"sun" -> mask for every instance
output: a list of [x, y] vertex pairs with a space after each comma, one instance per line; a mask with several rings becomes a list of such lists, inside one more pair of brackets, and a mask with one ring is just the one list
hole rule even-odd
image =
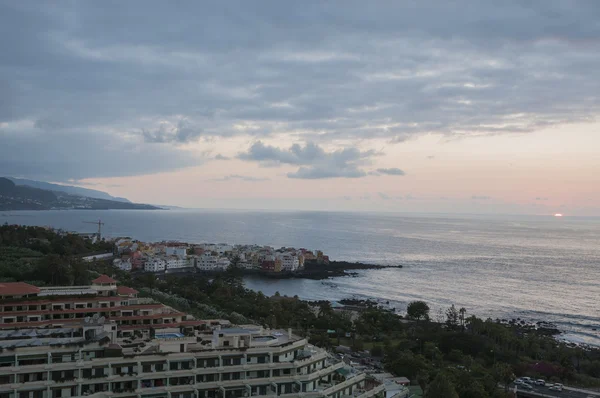
[[555, 212], [554, 217], [563, 217], [563, 214], [561, 213], [556, 213]]

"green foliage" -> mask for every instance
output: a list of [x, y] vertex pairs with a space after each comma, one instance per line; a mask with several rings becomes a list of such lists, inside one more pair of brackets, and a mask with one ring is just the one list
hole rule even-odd
[[371, 355], [375, 357], [382, 357], [384, 352], [383, 347], [380, 345], [375, 345], [371, 348], [370, 353]]
[[88, 264], [81, 260], [81, 255], [97, 252], [106, 252], [112, 250], [112, 244], [105, 242], [94, 243], [77, 235], [71, 234], [60, 234], [55, 231], [39, 227], [32, 227], [8, 225], [2, 225], [0, 229], [0, 280], [9, 281], [23, 281], [34, 282], [39, 285], [82, 285], [89, 284], [90, 280], [88, 269]]
[[419, 320], [429, 320], [429, 315], [430, 309], [427, 303], [423, 301], [414, 301], [409, 303], [407, 307], [407, 316], [412, 319]]
[[446, 326], [451, 330], [457, 330], [460, 324], [459, 319], [460, 316], [458, 311], [455, 307], [453, 303], [450, 308], [448, 308], [446, 312]]
[[[448, 377], [443, 373], [439, 373], [428, 386], [425, 392], [424, 398], [460, 398], [454, 386]], [[482, 398], [482, 396], [478, 396], [477, 398]]]

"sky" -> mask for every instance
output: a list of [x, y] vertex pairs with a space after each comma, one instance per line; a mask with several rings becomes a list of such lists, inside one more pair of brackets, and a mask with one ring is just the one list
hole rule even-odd
[[137, 202], [207, 208], [427, 212], [449, 212], [600, 215], [600, 2], [557, 0], [484, 2], [480, 1], [239, 1], [88, 1], [24, 2], [0, 0], [0, 174], [99, 189]]

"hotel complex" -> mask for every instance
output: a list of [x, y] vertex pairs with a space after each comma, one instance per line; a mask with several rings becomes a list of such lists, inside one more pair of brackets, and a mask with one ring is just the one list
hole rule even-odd
[[58, 398], [75, 396], [129, 398], [227, 398], [256, 396], [358, 398], [384, 397], [385, 385], [358, 371], [324, 351], [309, 344], [305, 338], [295, 336], [291, 330], [275, 331], [252, 325], [232, 327], [225, 321], [199, 320], [166, 306], [139, 297], [134, 289], [117, 285], [115, 279], [102, 275], [89, 286], [40, 288], [23, 283], [0, 283], [0, 398]]

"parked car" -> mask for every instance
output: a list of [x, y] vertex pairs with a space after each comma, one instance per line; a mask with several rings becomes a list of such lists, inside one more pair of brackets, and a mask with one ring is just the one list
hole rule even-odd
[[545, 380], [541, 379], [539, 379], [535, 381], [536, 386], [537, 385], [544, 386], [546, 385]]
[[526, 377], [521, 377], [521, 381], [522, 380], [528, 383], [533, 382], [533, 381], [530, 377], [524, 376]]
[[516, 385], [522, 385], [524, 383], [522, 379], [521, 381], [520, 377], [519, 379], [514, 380], [513, 384], [514, 383]]
[[563, 385], [558, 383], [553, 385], [548, 388], [552, 391], [554, 391], [561, 392], [563, 389]]
[[525, 382], [524, 381], [521, 385], [522, 388], [529, 389], [529, 390], [533, 389], [532, 385], [529, 384]]

